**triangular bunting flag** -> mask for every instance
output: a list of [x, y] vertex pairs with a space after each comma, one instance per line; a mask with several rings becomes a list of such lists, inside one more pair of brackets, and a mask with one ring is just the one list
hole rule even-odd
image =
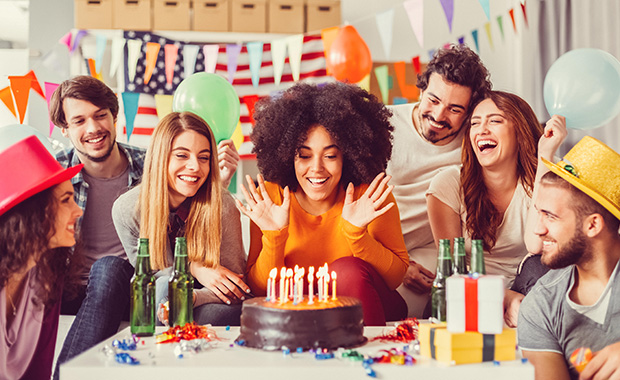
[[280, 84], [281, 78], [283, 72], [286, 55], [286, 39], [278, 39], [271, 42], [271, 46], [272, 62], [274, 73], [274, 81], [276, 86]]
[[137, 63], [139, 58], [142, 46], [142, 40], [132, 39], [127, 41], [128, 53], [127, 62], [128, 78], [130, 82], [134, 82], [137, 67]]
[[326, 58], [326, 68], [327, 75], [330, 75], [330, 63], [327, 59], [329, 55], [329, 50], [338, 33], [340, 26], [335, 26], [337, 27], [332, 27], [321, 30], [322, 44], [323, 44], [324, 54]]
[[419, 54], [418, 56], [412, 58], [412, 64], [414, 68], [416, 74], [419, 74], [421, 71], [420, 58]]
[[397, 82], [401, 91], [401, 95], [406, 98], [413, 99], [417, 98], [418, 94], [418, 90], [415, 85], [411, 85], [406, 83], [406, 65], [404, 61], [394, 62], [394, 70]]
[[490, 0], [479, 0], [480, 5], [481, 5], [488, 20], [490, 21]]
[[70, 51], [72, 53], [74, 53], [78, 46], [81, 41], [82, 38], [88, 34], [89, 33], [85, 30], [78, 30], [73, 40]]
[[205, 72], [210, 73], [215, 73], [217, 63], [217, 59], [219, 52], [219, 45], [203, 45], [203, 49]]
[[184, 78], [187, 78], [195, 72], [195, 67], [197, 55], [198, 55], [199, 47], [198, 45], [187, 44], [183, 46], [183, 54], [184, 74]]
[[94, 67], [92, 69], [90, 63], [90, 59], [86, 58], [84, 58], [84, 60], [87, 72], [87, 75], [92, 76], [94, 76], [94, 71], [93, 73]]
[[29, 95], [31, 84], [32, 79], [26, 75], [27, 76], [9, 76], [10, 86], [15, 102], [19, 116], [20, 124], [23, 124], [28, 103]]
[[489, 42], [489, 46], [490, 45], [492, 51], [494, 50], [494, 46], [491, 31], [491, 26], [490, 22], [488, 22], [484, 25]]
[[402, 3], [407, 13], [410, 24], [418, 42], [420, 47], [424, 48], [424, 30], [423, 26], [424, 14], [423, 8], [424, 0], [408, 0]]
[[64, 36], [59, 39], [59, 43], [60, 43], [66, 46], [69, 51], [71, 51], [71, 43], [72, 35], [71, 30], [64, 35]]
[[304, 35], [302, 34], [287, 37], [286, 39], [289, 55], [289, 62], [294, 82], [295, 81], [299, 81], [300, 77], [301, 63], [303, 43]]
[[117, 37], [112, 40], [111, 50], [110, 73], [110, 77], [113, 77], [116, 73], [119, 67], [123, 57], [123, 52], [126, 41], [123, 37]]
[[394, 10], [393, 8], [376, 15], [375, 19], [385, 54], [385, 59], [389, 61], [392, 44], [393, 32], [393, 28]]
[[160, 120], [165, 116], [173, 111], [173, 95], [155, 94], [154, 96], [156, 105], [156, 109], [157, 115]]
[[159, 51], [161, 47], [160, 43], [152, 42], [147, 42], [146, 47], [146, 53], [145, 57], [146, 63], [145, 62], [144, 82], [145, 86], [150, 80], [153, 72], [157, 61]]
[[476, 48], [476, 50], [479, 54], [479, 48], [478, 35], [478, 31], [479, 30], [476, 29], [472, 30], [471, 34], [474, 41], [475, 46]]
[[497, 17], [497, 21], [500, 31], [501, 36], [502, 38], [502, 42], [504, 39], [503, 20], [502, 15], [500, 15]]
[[517, 33], [516, 23], [515, 20], [514, 14], [514, 10], [512, 7], [509, 11], [509, 14], [512, 22], [513, 28], [515, 33]]
[[367, 91], [368, 92], [370, 92], [370, 73], [369, 73], [359, 82], [357, 84], [359, 87]]
[[430, 49], [428, 52], [429, 57], [429, 61], [433, 59], [434, 55], [435, 55], [436, 49]]
[[448, 23], [450, 33], [451, 31], [452, 33], [452, 25], [454, 10], [454, 0], [440, 0], [442, 6]]
[[107, 38], [106, 36], [101, 34], [97, 34], [96, 39], [96, 54], [95, 58], [96, 62], [96, 70], [98, 73], [101, 72], [101, 65], [103, 61], [104, 54], [107, 42]]
[[263, 49], [263, 42], [248, 42], [246, 46], [247, 48], [249, 59], [249, 66], [251, 74], [252, 85], [256, 88], [258, 87], [260, 79], [260, 70], [262, 65]]
[[240, 53], [242, 48], [242, 44], [228, 44], [226, 47], [226, 51], [228, 64], [227, 67], [228, 81], [232, 84], [234, 80], [235, 72], [236, 74], [238, 63], [238, 57]]
[[91, 76], [102, 81], [103, 81], [103, 79], [101, 73], [96, 71], [96, 63], [94, 59], [90, 58], [89, 57], [86, 61], [89, 72]]
[[36, 92], [43, 98], [45, 98], [45, 96], [38, 80], [33, 70], [31, 70], [25, 75], [30, 78], [31, 78], [31, 88]]
[[466, 36], [461, 36], [459, 37], [458, 38], [458, 44], [460, 45], [464, 45], [465, 37]]
[[0, 90], [0, 99], [14, 116], [17, 118], [17, 115], [15, 109], [13, 98], [11, 92], [11, 90], [9, 86], [6, 87]]
[[255, 108], [255, 104], [257, 103], [259, 99], [258, 95], [250, 95], [242, 97], [244, 103], [245, 103], [247, 107], [250, 120], [250, 121], [253, 126], [255, 122], [253, 117]]
[[388, 104], [389, 98], [389, 88], [388, 69], [388, 65], [383, 65], [375, 68], [374, 70], [379, 86], [380, 91], [382, 96], [382, 100], [384, 104]]
[[450, 49], [451, 45], [451, 43], [446, 43], [443, 45], [443, 49]]
[[244, 137], [243, 132], [241, 126], [241, 122], [239, 121], [231, 137], [231, 139], [236, 149], [239, 150], [244, 141]]
[[127, 141], [128, 143], [133, 131], [135, 118], [137, 114], [140, 94], [139, 93], [123, 92], [122, 94], [123, 106], [125, 117], [126, 123]]
[[[45, 89], [45, 98], [47, 103], [48, 109], [48, 115], [49, 117], [49, 113], [51, 98], [53, 93], [59, 85], [59, 84], [54, 83], [46, 82], [44, 83]], [[50, 118], [49, 123], [49, 136], [51, 137], [54, 127], [54, 125]]]
[[166, 81], [167, 85], [172, 86], [174, 75], [174, 71], [176, 63], [178, 56], [178, 46], [174, 44], [166, 44], [164, 48], [165, 58], [165, 69]]
[[521, 7], [524, 18], [526, 26], [527, 27], [529, 27], [528, 23], [526, 7], [526, 2], [522, 0]]

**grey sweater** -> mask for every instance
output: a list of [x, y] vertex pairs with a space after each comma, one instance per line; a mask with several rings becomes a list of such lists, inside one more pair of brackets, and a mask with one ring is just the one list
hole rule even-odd
[[[244, 273], [246, 256], [243, 248], [240, 215], [231, 196], [227, 191], [223, 191], [222, 204], [222, 236], [220, 250], [220, 265], [236, 273]], [[115, 227], [130, 263], [135, 266], [137, 258], [137, 245], [140, 228], [140, 212], [137, 207], [141, 185], [138, 185], [122, 195], [115, 201], [112, 210], [112, 216]], [[223, 303], [211, 290], [206, 288], [196, 289], [196, 299], [194, 307], [209, 303]], [[171, 266], [156, 272], [157, 284], [164, 284], [173, 272]], [[167, 250], [167, 262], [173, 263], [173, 251], [169, 244]]]

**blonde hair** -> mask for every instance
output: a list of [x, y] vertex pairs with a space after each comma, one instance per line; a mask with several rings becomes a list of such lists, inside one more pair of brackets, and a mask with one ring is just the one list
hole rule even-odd
[[211, 146], [210, 171], [206, 181], [192, 198], [189, 215], [186, 221], [185, 234], [187, 241], [188, 257], [191, 262], [198, 262], [207, 267], [218, 266], [221, 236], [222, 193], [217, 155], [217, 145], [212, 131], [204, 120], [190, 112], [174, 112], [164, 116], [155, 129], [146, 154], [144, 170], [138, 205], [140, 212], [140, 237], [149, 239], [151, 263], [154, 270], [161, 270], [173, 264], [167, 262], [167, 245], [173, 246], [174, 242], [168, 242], [168, 230], [170, 210], [169, 199], [168, 167], [174, 138], [186, 131], [193, 131], [207, 137]]

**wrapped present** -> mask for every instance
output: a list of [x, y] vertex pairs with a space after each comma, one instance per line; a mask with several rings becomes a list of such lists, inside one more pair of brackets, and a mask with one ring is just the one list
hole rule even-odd
[[420, 354], [448, 364], [462, 364], [477, 363], [487, 361], [505, 361], [516, 360], [516, 330], [507, 328], [503, 330], [501, 334], [483, 334], [476, 332], [453, 333], [447, 330], [445, 323], [437, 324], [421, 323], [419, 327]]
[[468, 331], [486, 334], [500, 334], [504, 326], [503, 310], [504, 286], [504, 280], [503, 276], [490, 275], [474, 276], [455, 275], [448, 278], [446, 282], [447, 324], [447, 329], [452, 332], [463, 332]]

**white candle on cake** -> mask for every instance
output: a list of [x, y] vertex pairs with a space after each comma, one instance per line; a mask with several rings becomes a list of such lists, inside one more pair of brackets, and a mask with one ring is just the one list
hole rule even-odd
[[329, 284], [330, 276], [328, 272], [326, 271], [324, 274], [323, 278], [324, 286], [324, 297], [323, 301], [326, 302], [328, 301], [329, 297]]
[[332, 284], [332, 300], [336, 300], [337, 299], [336, 292], [336, 280], [337, 276], [335, 271], [333, 271], [331, 272]]
[[288, 302], [288, 298], [293, 296], [293, 270], [289, 267], [286, 272], [286, 284], [285, 284], [287, 288], [285, 291], [287, 296], [286, 299]]
[[284, 294], [285, 296], [285, 287], [286, 271], [286, 267], [282, 267], [280, 273], [279, 293], [280, 299], [280, 303], [284, 303], [285, 301]]
[[313, 290], [314, 271], [314, 267], [312, 266], [309, 267], [308, 282], [309, 282], [308, 289], [309, 300], [308, 303], [311, 304], [313, 303], [313, 295], [314, 297]]
[[[276, 284], [277, 268], [274, 267], [270, 272], [267, 284], [267, 299], [271, 301], [271, 302], [275, 302], [276, 300], [276, 287], [275, 289]], [[270, 294], [270, 290], [271, 288], [271, 292]], [[271, 282], [271, 287], [270, 285]]]

